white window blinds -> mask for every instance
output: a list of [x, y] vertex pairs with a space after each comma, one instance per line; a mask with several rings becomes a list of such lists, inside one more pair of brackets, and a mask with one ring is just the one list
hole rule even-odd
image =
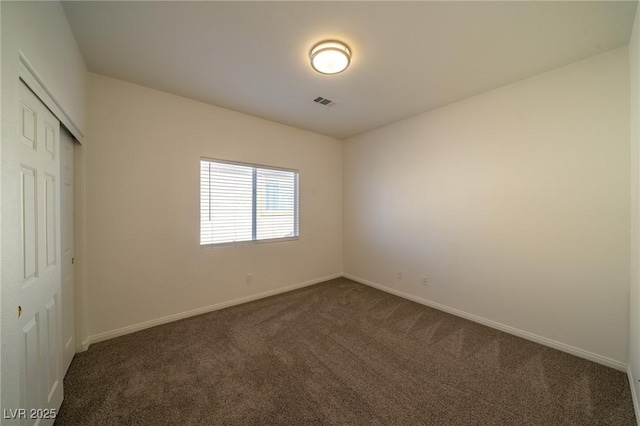
[[245, 241], [268, 240], [287, 238], [294, 238], [298, 236], [298, 172], [294, 171], [205, 159], [201, 159], [201, 214], [200, 245], [220, 244]]

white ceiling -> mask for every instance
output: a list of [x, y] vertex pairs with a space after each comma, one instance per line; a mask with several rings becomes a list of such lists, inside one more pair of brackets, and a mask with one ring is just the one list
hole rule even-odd
[[[338, 138], [346, 138], [628, 43], [636, 6], [636, 2], [319, 2], [79, 2], [64, 2], [64, 9], [89, 70], [94, 72]], [[353, 54], [351, 67], [342, 74], [330, 76], [317, 74], [309, 65], [308, 53], [313, 44], [324, 39], [340, 39], [351, 47]], [[336, 103], [326, 108], [312, 101], [320, 95]]]

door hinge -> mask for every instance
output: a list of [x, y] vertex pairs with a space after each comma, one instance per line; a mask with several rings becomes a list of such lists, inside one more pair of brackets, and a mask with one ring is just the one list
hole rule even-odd
[[22, 307], [20, 306], [18, 306], [18, 318], [20, 318], [22, 314]]
[[75, 264], [75, 257], [72, 257], [71, 262], [73, 264]]

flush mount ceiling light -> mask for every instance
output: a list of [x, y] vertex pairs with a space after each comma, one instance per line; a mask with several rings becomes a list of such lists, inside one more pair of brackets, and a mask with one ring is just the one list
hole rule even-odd
[[324, 74], [336, 74], [345, 70], [350, 65], [351, 52], [348, 46], [341, 42], [332, 40], [328, 41], [324, 41], [317, 44], [312, 48], [309, 54], [311, 65], [317, 72]]

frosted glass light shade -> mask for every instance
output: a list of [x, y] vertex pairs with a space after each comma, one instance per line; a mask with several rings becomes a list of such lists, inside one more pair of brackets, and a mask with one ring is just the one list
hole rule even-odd
[[336, 74], [345, 70], [350, 65], [351, 51], [344, 43], [337, 41], [325, 41], [320, 43], [319, 43], [312, 48], [309, 55], [313, 69], [324, 74]]

